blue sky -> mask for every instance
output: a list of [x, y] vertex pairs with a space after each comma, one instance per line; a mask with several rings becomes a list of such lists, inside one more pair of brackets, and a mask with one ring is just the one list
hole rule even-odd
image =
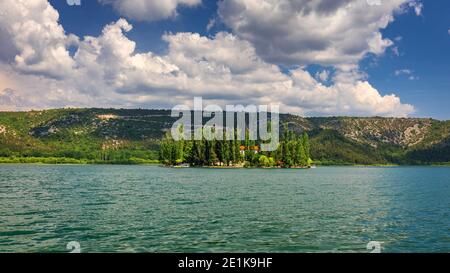
[[[63, 28], [65, 36], [50, 34], [57, 41], [63, 40], [69, 56], [65, 56], [72, 72], [72, 78], [62, 74], [67, 64], [57, 63], [63, 67], [57, 71], [42, 71], [51, 60], [43, 59], [41, 66], [32, 66], [36, 60], [19, 64], [16, 58], [3, 58], [3, 64], [0, 68], [0, 89], [15, 90], [7, 96], [3, 94], [3, 104], [16, 102], [16, 108], [46, 108], [72, 106], [129, 107], [144, 107], [148, 108], [167, 107], [190, 100], [194, 95], [201, 95], [219, 103], [256, 103], [267, 102], [280, 103], [284, 111], [307, 115], [412, 116], [450, 119], [450, 107], [446, 106], [450, 98], [450, 1], [418, 1], [396, 0], [373, 7], [368, 4], [367, 17], [361, 17], [361, 12], [348, 4], [354, 0], [343, 0], [332, 7], [324, 1], [316, 0], [317, 5], [294, 5], [280, 12], [280, 2], [273, 1], [263, 9], [257, 0], [215, 2], [211, 0], [172, 0], [176, 3], [169, 16], [155, 15], [160, 6], [150, 6], [148, 18], [145, 9], [134, 9], [140, 1], [158, 5], [158, 1], [132, 0], [117, 0], [116, 5], [105, 1], [82, 1], [82, 6], [69, 6], [65, 1], [51, 0], [47, 3], [60, 15], [57, 24]], [[150, 54], [163, 59], [165, 67], [175, 67], [169, 74], [155, 75], [153, 59], [146, 61], [144, 66], [109, 69], [112, 63], [96, 68], [102, 76], [89, 78], [93, 70], [74, 56], [84, 48], [85, 36], [95, 37], [103, 49], [113, 46], [101, 39], [104, 27], [117, 21], [122, 17], [133, 29], [126, 31], [127, 26], [120, 25], [117, 41], [124, 37], [124, 49], [130, 40], [136, 47], [132, 53], [127, 52], [121, 62], [136, 65], [136, 55]], [[48, 95], [49, 101], [35, 99], [31, 102], [21, 97], [21, 92], [25, 94], [30, 86], [50, 86], [56, 88]], [[5, 28], [16, 50], [11, 56], [24, 56], [26, 47], [17, 41], [21, 36]], [[303, 27], [312, 23], [308, 13], [318, 13], [317, 25], [324, 25], [316, 30]], [[349, 12], [341, 29], [332, 27], [337, 21], [341, 11]], [[221, 78], [220, 69], [228, 71], [223, 77], [232, 80], [210, 83], [211, 76]], [[151, 67], [151, 74], [133, 73], [146, 66]], [[78, 37], [78, 42], [68, 46], [69, 34]], [[305, 16], [299, 17], [289, 9], [303, 11]], [[386, 15], [393, 19], [385, 26], [382, 21]], [[79, 82], [91, 82], [94, 87], [80, 86]], [[19, 79], [28, 84], [9, 84]], [[95, 87], [109, 89], [101, 93]], [[207, 25], [213, 21], [214, 25], [207, 31]], [[209, 91], [210, 86], [220, 86], [215, 90]], [[215, 71], [202, 71], [206, 67]], [[245, 90], [239, 90], [235, 87], [243, 86]], [[107, 57], [98, 55], [100, 61]], [[163, 81], [173, 81], [172, 86]], [[243, 58], [239, 52], [247, 52]], [[47, 0], [32, 0], [43, 3]], [[27, 43], [37, 39], [26, 39]], [[49, 55], [44, 52], [36, 56]], [[176, 74], [177, 78], [166, 78]], [[364, 29], [364, 23], [371, 26]], [[269, 86], [265, 91], [262, 85]]]
[[[400, 16], [382, 33], [387, 37], [395, 38], [399, 36], [403, 38], [399, 44], [400, 56], [394, 56], [389, 53], [382, 57], [377, 59], [378, 65], [374, 67], [366, 66], [372, 83], [381, 90], [395, 90], [406, 101], [416, 106], [418, 116], [430, 116], [445, 119], [450, 119], [450, 108], [447, 104], [450, 100], [450, 36], [448, 32], [450, 24], [450, 1], [424, 1], [423, 15], [419, 17], [409, 14]], [[410, 81], [407, 76], [395, 77], [395, 70], [408, 69], [413, 71], [413, 76], [419, 79]]]

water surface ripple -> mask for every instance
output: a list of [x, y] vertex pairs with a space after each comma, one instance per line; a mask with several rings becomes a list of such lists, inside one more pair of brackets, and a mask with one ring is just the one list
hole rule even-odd
[[326, 167], [309, 170], [264, 170], [174, 169], [151, 166], [61, 166], [33, 165], [0, 165], [0, 252], [67, 252], [66, 244], [71, 241], [79, 241], [83, 252], [368, 252], [365, 247], [370, 240], [382, 242], [383, 252], [450, 252], [450, 168], [403, 167], [391, 168]]

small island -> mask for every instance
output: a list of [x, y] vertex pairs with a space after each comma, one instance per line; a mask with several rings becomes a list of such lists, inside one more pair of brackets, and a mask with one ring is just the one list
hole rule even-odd
[[173, 167], [199, 167], [224, 168], [311, 168], [313, 162], [310, 155], [310, 143], [308, 134], [306, 132], [299, 134], [289, 130], [284, 130], [278, 149], [272, 152], [261, 151], [261, 142], [249, 140], [247, 133], [244, 141], [236, 139], [232, 140], [214, 140], [210, 141], [203, 138], [202, 140], [183, 140], [175, 141], [168, 132], [161, 142], [159, 157], [160, 162], [166, 166]]

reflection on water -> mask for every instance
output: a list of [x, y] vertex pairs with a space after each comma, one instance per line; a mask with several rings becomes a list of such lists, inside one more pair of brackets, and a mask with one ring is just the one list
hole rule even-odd
[[174, 169], [146, 166], [51, 166], [29, 165], [0, 165], [0, 252], [67, 252], [66, 243], [73, 241], [80, 241], [83, 252], [368, 252], [366, 246], [369, 241], [382, 241], [383, 252], [450, 252], [450, 168], [336, 168], [332, 167], [309, 170], [240, 170]]

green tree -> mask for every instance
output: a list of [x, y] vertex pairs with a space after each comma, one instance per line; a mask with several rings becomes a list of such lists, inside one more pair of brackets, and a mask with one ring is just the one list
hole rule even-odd
[[310, 142], [308, 134], [305, 131], [302, 136], [302, 142], [305, 152], [307, 158], [309, 159], [311, 158], [310, 149]]
[[159, 158], [162, 163], [166, 165], [175, 165], [177, 156], [175, 144], [169, 133], [166, 133], [166, 134], [162, 141], [161, 141]]
[[259, 158], [259, 165], [263, 167], [270, 167], [271, 165], [271, 163], [268, 157], [264, 155], [261, 155]]
[[203, 141], [197, 140], [194, 141], [193, 154], [193, 159], [192, 163], [195, 165], [200, 166], [204, 164], [204, 148]]
[[305, 149], [303, 145], [300, 145], [299, 150], [299, 159], [300, 157], [299, 165], [304, 167], [308, 165], [308, 158], [306, 154]]
[[294, 163], [293, 163], [291, 151], [290, 147], [290, 143], [289, 142], [285, 140], [283, 143], [283, 161], [282, 159], [284, 166], [285, 167], [289, 168], [293, 166]]
[[269, 163], [271, 167], [272, 165], [272, 167], [276, 165], [275, 159], [273, 157], [269, 157]]
[[241, 160], [243, 159], [240, 152], [241, 140], [240, 142], [238, 132], [236, 129], [235, 133], [235, 137], [232, 144], [232, 153], [233, 163], [236, 164], [237, 164], [243, 161]]
[[207, 164], [210, 166], [213, 165], [218, 162], [218, 158], [215, 150], [215, 141], [205, 141], [205, 152]]

